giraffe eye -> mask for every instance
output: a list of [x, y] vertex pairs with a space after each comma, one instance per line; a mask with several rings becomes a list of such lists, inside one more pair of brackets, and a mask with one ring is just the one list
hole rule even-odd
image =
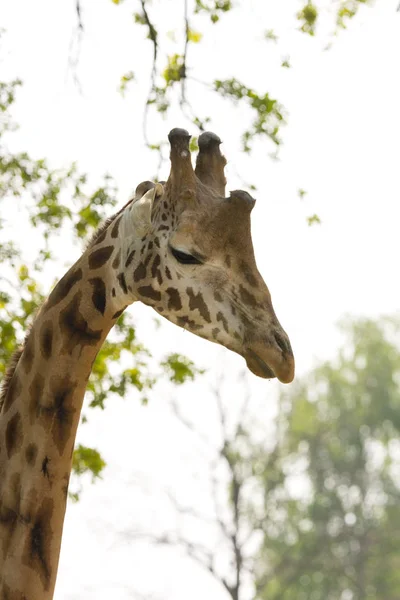
[[179, 263], [184, 264], [202, 264], [201, 260], [190, 254], [188, 254], [184, 252], [171, 247], [171, 252], [174, 257]]

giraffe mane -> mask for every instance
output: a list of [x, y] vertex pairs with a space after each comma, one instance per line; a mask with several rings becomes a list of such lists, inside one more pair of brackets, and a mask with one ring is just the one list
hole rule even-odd
[[105, 232], [118, 213], [117, 213], [112, 216], [107, 218], [104, 222], [101, 223], [87, 243], [85, 248], [86, 250], [92, 247], [97, 241], [103, 232]]
[[[6, 396], [12, 379], [19, 360], [25, 348], [26, 342], [30, 332], [30, 328], [26, 335], [24, 342], [15, 349], [8, 364], [2, 381], [0, 387], [0, 413], [1, 413], [4, 402]], [[108, 228], [115, 219], [135, 198], [131, 198], [122, 208], [113, 215], [105, 220], [96, 230], [87, 244], [85, 249], [88, 249], [94, 245], [98, 241], [100, 237]]]
[[89, 240], [85, 248], [86, 250], [92, 247], [99, 239], [102, 234], [107, 230], [110, 225], [115, 219], [129, 204], [135, 200], [135, 198], [131, 198], [123, 207], [110, 217], [109, 217], [102, 223], [99, 226], [92, 236]]
[[23, 344], [15, 349], [9, 362], [2, 381], [0, 389], [0, 413], [1, 413], [4, 402], [6, 396], [18, 362], [23, 352], [25, 345], [26, 337]]

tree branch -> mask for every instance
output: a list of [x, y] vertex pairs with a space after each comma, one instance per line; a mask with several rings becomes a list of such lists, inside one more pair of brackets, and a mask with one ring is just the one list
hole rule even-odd
[[75, 10], [77, 18], [77, 25], [71, 36], [71, 39], [69, 49], [67, 67], [67, 75], [69, 70], [71, 71], [73, 80], [80, 94], [82, 94], [82, 87], [77, 74], [77, 68], [79, 61], [84, 30], [82, 15], [81, 2], [80, 0], [75, 0]]
[[152, 95], [155, 91], [156, 86], [155, 82], [157, 70], [158, 47], [158, 33], [148, 14], [146, 6], [146, 0], [140, 0], [144, 22], [148, 29], [148, 36], [153, 45], [153, 53], [152, 66], [150, 78], [150, 87], [145, 105], [143, 119], [143, 135], [147, 146], [151, 148], [147, 133], [148, 113]]
[[84, 26], [83, 25], [81, 9], [80, 0], [76, 0], [76, 5], [75, 5], [78, 22], [78, 30], [79, 28], [82, 32], [84, 30]]
[[228, 592], [234, 600], [237, 598], [233, 595], [234, 590], [225, 577], [224, 577], [217, 572], [214, 565], [214, 554], [199, 544], [192, 543], [178, 535], [173, 537], [167, 533], [159, 536], [138, 531], [138, 532], [123, 533], [126, 538], [129, 534], [129, 541], [146, 541], [161, 546], [174, 546], [183, 549], [187, 555], [199, 565], [211, 574]]

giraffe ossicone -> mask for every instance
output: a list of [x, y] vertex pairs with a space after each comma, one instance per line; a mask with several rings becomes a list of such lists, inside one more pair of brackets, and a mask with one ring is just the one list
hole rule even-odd
[[294, 359], [289, 340], [274, 312], [269, 291], [256, 266], [250, 231], [250, 214], [255, 202], [247, 192], [236, 190], [225, 196], [225, 160], [220, 151], [221, 140], [211, 132], [200, 134], [196, 168], [192, 166], [188, 131], [174, 128], [169, 134], [171, 168], [167, 182], [141, 182], [131, 200], [99, 230], [82, 255], [55, 287], [37, 315], [21, 351], [15, 356], [4, 381], [0, 402], [0, 599], [52, 600], [55, 585], [73, 448], [87, 381], [95, 358], [109, 331], [127, 306], [141, 300], [170, 321], [204, 338], [222, 345], [244, 357], [250, 370], [262, 378], [277, 377], [286, 384], [294, 378]]

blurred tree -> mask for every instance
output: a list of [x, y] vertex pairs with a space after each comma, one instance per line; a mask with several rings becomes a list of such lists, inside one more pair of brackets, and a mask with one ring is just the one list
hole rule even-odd
[[[300, 382], [282, 397], [281, 438], [279, 445], [280, 460], [272, 472], [267, 469], [262, 472], [260, 480], [264, 488], [263, 517], [261, 522], [264, 538], [257, 564], [257, 598], [272, 600], [393, 600], [400, 596], [400, 353], [395, 341], [400, 323], [393, 318], [379, 321], [361, 320], [346, 323], [347, 343], [335, 362], [322, 364], [307, 381]], [[280, 476], [281, 482], [277, 487], [275, 483]]]
[[[176, 530], [160, 531], [159, 525], [152, 531], [141, 523], [123, 531], [123, 539], [136, 543], [149, 542], [159, 547], [182, 549], [192, 561], [217, 582], [221, 591], [221, 599], [225, 596], [233, 600], [243, 600], [251, 584], [254, 558], [252, 552], [258, 533], [249, 519], [247, 499], [251, 497], [255, 482], [253, 466], [258, 447], [251, 442], [251, 414], [249, 410], [251, 395], [246, 373], [240, 372], [234, 379], [235, 388], [241, 391], [242, 398], [236, 416], [232, 418], [230, 403], [224, 399], [224, 389], [227, 382], [232, 383], [232, 378], [219, 377], [211, 390], [212, 402], [218, 422], [217, 439], [213, 439], [209, 432], [200, 430], [198, 424], [191, 421], [186, 415], [185, 407], [174, 401], [170, 404], [174, 415], [192, 439], [192, 446], [198, 446], [202, 455], [206, 457], [205, 477], [201, 488], [202, 506], [191, 506], [176, 489], [164, 489], [163, 510], [169, 509], [175, 514]], [[193, 482], [196, 486], [198, 474], [193, 476]], [[191, 487], [185, 475], [186, 486]], [[265, 447], [262, 454], [265, 460]], [[159, 490], [155, 495], [160, 496]]]
[[397, 343], [400, 319], [383, 319], [379, 321], [362, 319], [346, 322], [343, 327], [347, 340], [336, 360], [322, 364], [307, 378], [298, 382], [281, 396], [273, 434], [266, 437], [258, 419], [243, 374], [235, 385], [243, 390], [242, 403], [233, 419], [231, 398], [224, 400], [223, 382], [219, 381], [213, 393], [220, 424], [220, 436], [216, 443], [187, 419], [179, 406], [172, 405], [180, 422], [190, 430], [208, 457], [208, 478], [203, 484], [201, 506], [187, 506], [176, 490], [167, 490], [165, 506], [169, 502], [176, 514], [177, 530], [152, 533], [141, 529], [125, 532], [124, 537], [139, 542], [143, 540], [184, 549], [188, 556], [220, 584], [221, 596], [233, 600], [392, 600], [400, 598], [400, 353]]
[[[80, 172], [75, 164], [66, 169], [52, 170], [44, 159], [35, 160], [26, 153], [18, 153], [8, 150], [7, 144], [15, 127], [11, 117], [11, 110], [20, 81], [7, 82], [0, 82], [0, 208], [0, 259], [1, 263], [0, 284], [0, 377], [4, 374], [8, 362], [16, 347], [20, 344], [38, 307], [43, 301], [43, 270], [55, 280], [59, 277], [59, 261], [54, 249], [61, 235], [65, 251], [84, 238], [88, 239], [116, 203], [117, 190], [111, 177], [106, 175], [101, 186], [94, 190], [89, 185], [87, 175]], [[129, 390], [135, 389], [142, 402], [146, 402], [146, 394], [159, 376], [164, 375], [178, 385], [199, 372], [188, 359], [176, 354], [165, 357], [156, 369], [149, 369], [149, 353], [137, 339], [132, 317], [129, 313], [123, 313], [95, 361], [87, 389], [88, 406], [104, 408], [106, 398], [114, 394], [125, 397]], [[99, 476], [105, 464], [96, 450], [80, 446], [76, 452], [73, 464], [75, 472], [81, 474], [89, 470], [94, 479]], [[15, 242], [15, 232], [12, 227], [17, 212], [22, 225], [28, 222], [33, 229], [29, 238], [29, 247], [18, 247]], [[120, 364], [123, 357], [126, 366], [116, 371], [110, 368], [111, 361]]]

